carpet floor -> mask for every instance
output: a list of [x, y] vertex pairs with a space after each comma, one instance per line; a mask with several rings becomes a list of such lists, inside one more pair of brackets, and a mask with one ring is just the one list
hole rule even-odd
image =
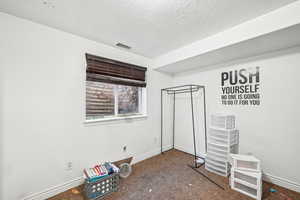
[[[120, 184], [119, 191], [109, 195], [102, 200], [250, 200], [253, 199], [233, 190], [232, 190], [228, 184], [229, 180], [230, 179], [216, 175], [205, 170], [203, 166], [197, 170], [200, 171], [220, 185], [225, 188], [225, 190], [221, 189], [193, 170], [186, 164], [192, 164], [194, 158], [190, 155], [176, 150], [171, 150], [162, 155], [159, 155], [143, 161], [134, 165], [132, 174], [126, 179], [121, 180]], [[263, 187], [263, 199], [268, 200], [300, 200], [300, 193], [297, 193], [270, 183], [264, 182]], [[86, 200], [82, 190], [82, 185], [48, 199], [50, 200]], [[270, 193], [270, 188], [276, 189], [276, 192]]]

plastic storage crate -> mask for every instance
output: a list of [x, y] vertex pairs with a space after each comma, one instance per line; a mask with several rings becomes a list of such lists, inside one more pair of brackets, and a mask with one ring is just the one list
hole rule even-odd
[[213, 127], [225, 129], [234, 129], [235, 127], [235, 117], [234, 115], [218, 114], [215, 114], [211, 115], [211, 126]]
[[88, 199], [98, 199], [103, 197], [113, 192], [115, 192], [118, 190], [119, 180], [119, 173], [115, 173], [113, 174], [96, 181], [92, 181], [86, 180], [84, 186], [84, 190], [85, 194]]
[[232, 162], [233, 167], [239, 170], [244, 170], [248, 171], [259, 172], [261, 171], [260, 160], [259, 160], [255, 157], [251, 155], [247, 155], [231, 154]]
[[231, 172], [231, 182], [230, 184], [232, 188], [233, 189], [246, 195], [258, 200], [261, 200], [262, 194], [262, 173], [260, 172], [253, 172], [238, 170], [232, 167]]

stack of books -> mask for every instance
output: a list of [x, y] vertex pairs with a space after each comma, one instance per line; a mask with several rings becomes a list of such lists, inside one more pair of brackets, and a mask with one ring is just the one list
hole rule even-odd
[[105, 162], [107, 163], [97, 165], [92, 168], [88, 168], [83, 170], [85, 178], [86, 179], [90, 181], [93, 181], [101, 179], [110, 175], [114, 173], [119, 173], [120, 169], [113, 164], [111, 163]]

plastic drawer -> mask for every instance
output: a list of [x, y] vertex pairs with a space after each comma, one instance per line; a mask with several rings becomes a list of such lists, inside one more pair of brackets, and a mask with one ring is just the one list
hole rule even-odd
[[230, 129], [234, 129], [235, 127], [235, 117], [234, 115], [218, 114], [215, 114], [211, 115], [211, 126], [219, 128]]

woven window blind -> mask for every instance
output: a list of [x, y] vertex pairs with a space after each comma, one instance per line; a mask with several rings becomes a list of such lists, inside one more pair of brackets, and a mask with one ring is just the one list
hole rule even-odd
[[86, 60], [87, 64], [86, 73], [86, 80], [89, 81], [109, 83], [121, 85], [124, 85], [140, 87], [146, 87], [146, 74], [147, 68], [139, 66], [118, 61], [89, 54], [86, 54]]
[[101, 83], [99, 82], [93, 82], [87, 81], [86, 84], [86, 117], [89, 118], [97, 117], [101, 116], [114, 115], [114, 100], [115, 102], [114, 95], [114, 90], [113, 85]]

